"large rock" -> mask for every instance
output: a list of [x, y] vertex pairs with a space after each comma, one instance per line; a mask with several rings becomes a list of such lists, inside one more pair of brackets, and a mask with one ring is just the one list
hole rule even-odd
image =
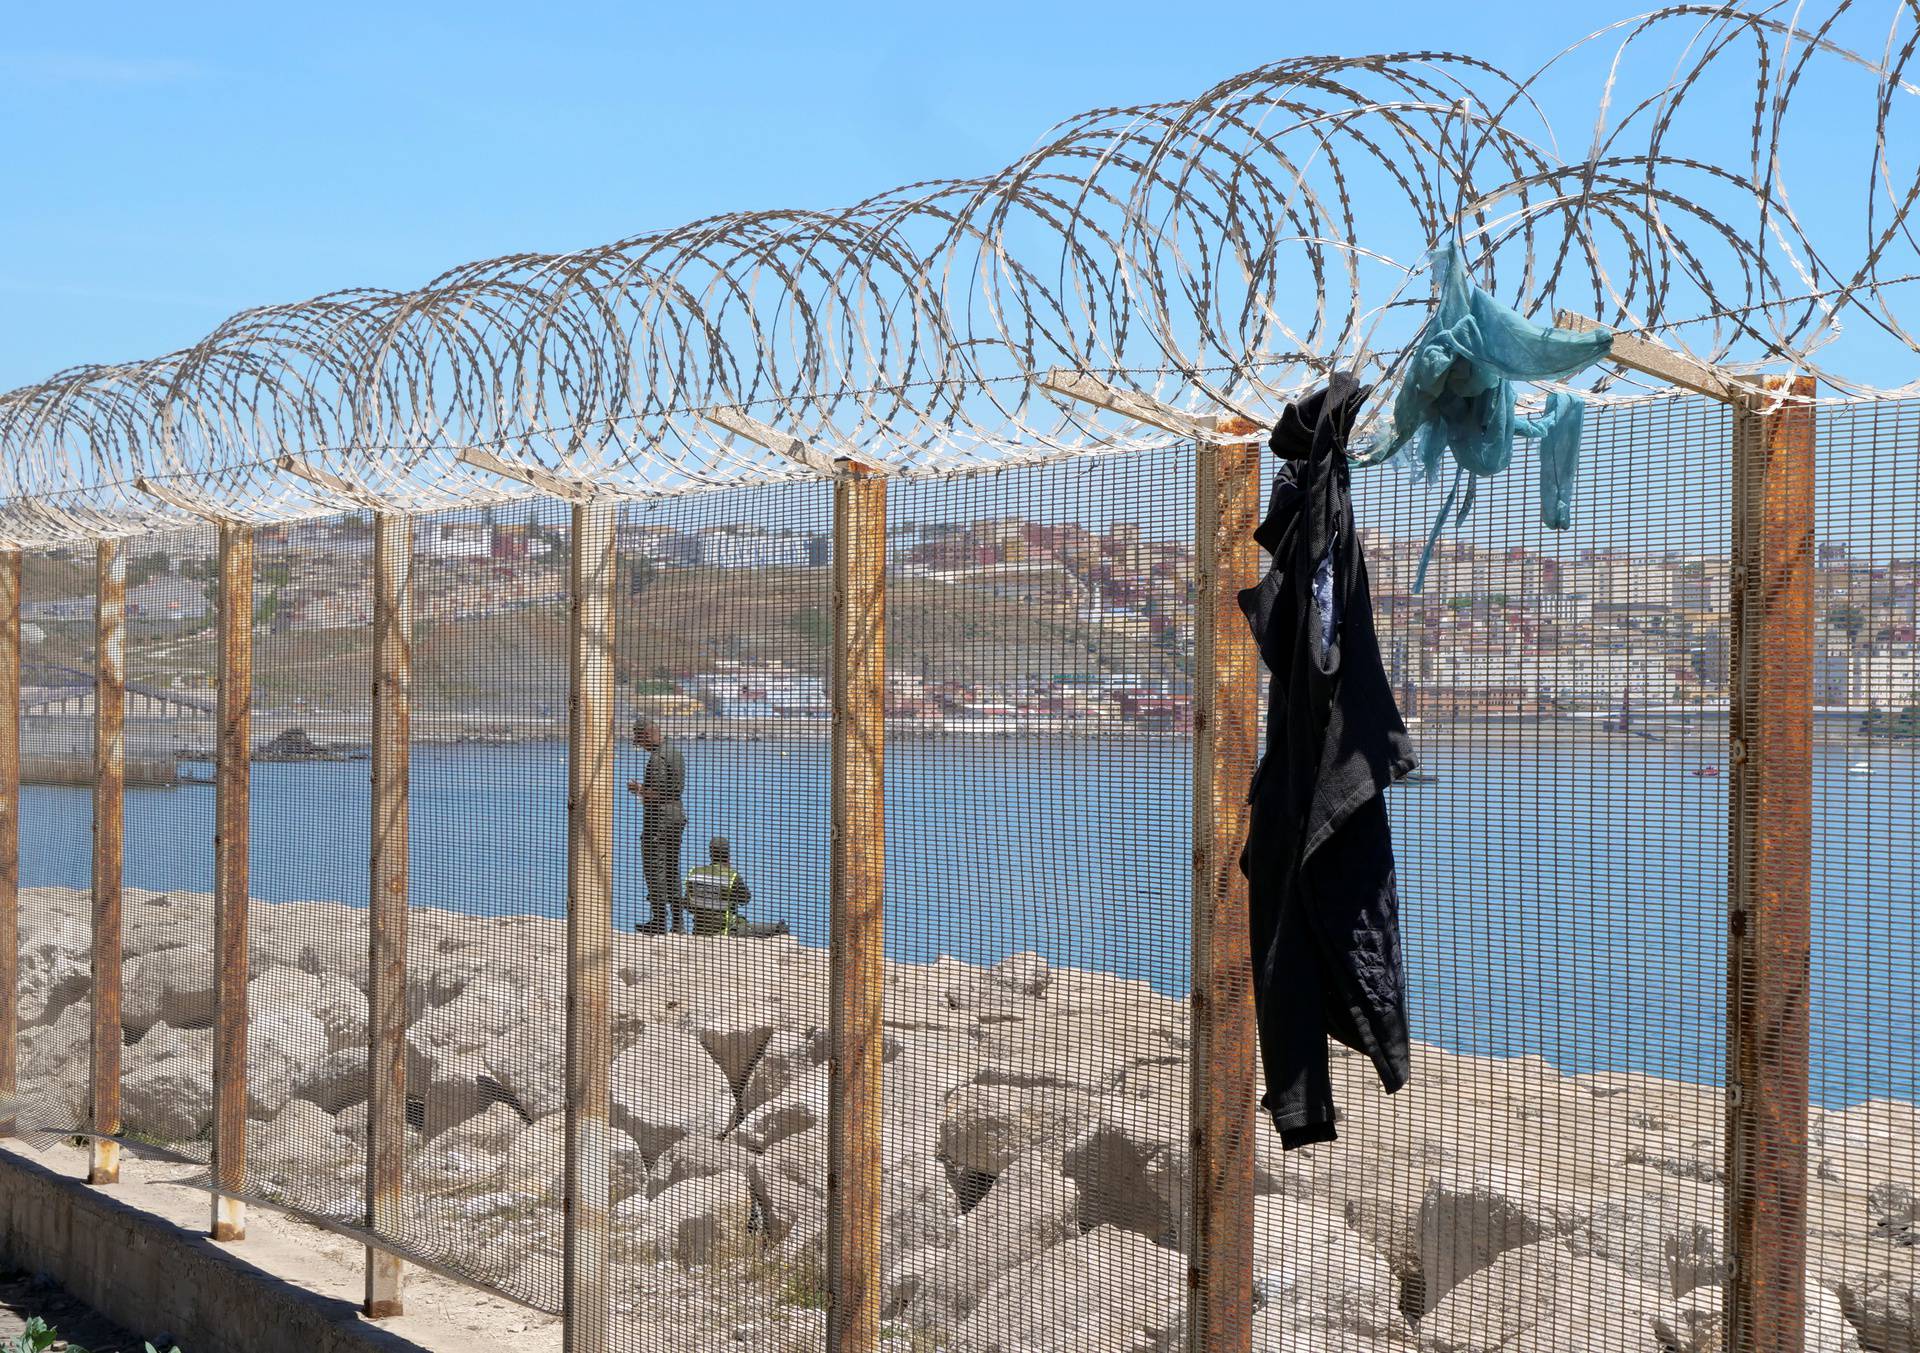
[[722, 1174], [686, 1180], [647, 1202], [637, 1217], [638, 1243], [663, 1260], [669, 1260], [687, 1269], [746, 1254], [753, 1242], [749, 1232], [754, 1197], [745, 1173], [731, 1170]]
[[495, 1104], [479, 1115], [447, 1130], [428, 1143], [429, 1148], [464, 1149], [498, 1157], [505, 1155], [530, 1124], [508, 1104]]
[[1408, 1337], [1409, 1325], [1399, 1306], [1399, 1285], [1385, 1259], [1346, 1224], [1344, 1216], [1323, 1203], [1270, 1195], [1255, 1198], [1255, 1280], [1260, 1306], [1289, 1314], [1293, 1322], [1318, 1330], [1338, 1332], [1336, 1342], [1352, 1334], [1383, 1340]]
[[753, 1068], [776, 1031], [777, 1021], [772, 1013], [746, 1004], [728, 1005], [717, 1010], [708, 1008], [693, 1023], [693, 1035], [726, 1077], [736, 1097], [740, 1095]]
[[253, 979], [248, 986], [248, 1009], [255, 1018], [290, 1013], [308, 1014], [320, 1022], [325, 1031], [328, 1052], [347, 1047], [365, 1047], [368, 1040], [368, 1005], [363, 993], [337, 974], [315, 974], [278, 964]]
[[884, 1297], [889, 1316], [908, 1314], [918, 1329], [947, 1331], [973, 1311], [998, 1276], [1080, 1236], [1078, 1191], [1073, 1182], [1060, 1173], [1057, 1160], [1043, 1152], [1014, 1161], [946, 1239], [926, 1238], [918, 1245], [888, 1245], [882, 1252], [907, 1256], [889, 1275]]
[[481, 1051], [485, 1071], [528, 1119], [538, 1119], [564, 1110], [566, 1100], [564, 1021], [531, 1020], [521, 1023]]
[[735, 1098], [726, 1075], [694, 1037], [674, 1027], [649, 1026], [634, 1047], [614, 1061], [611, 1070], [613, 1121], [637, 1141], [650, 1162], [657, 1159], [669, 1146], [690, 1135], [720, 1136], [732, 1122]]
[[[564, 1114], [555, 1114], [524, 1126], [513, 1139], [499, 1163], [497, 1181], [500, 1189], [517, 1197], [558, 1204], [565, 1198], [566, 1131]], [[624, 1131], [610, 1129], [610, 1206], [644, 1192], [648, 1165], [637, 1144]], [[456, 1140], [468, 1125], [463, 1123], [437, 1140]]]
[[963, 1087], [947, 1101], [936, 1138], [940, 1155], [956, 1167], [988, 1176], [999, 1176], [1015, 1159], [1047, 1143], [1064, 1143], [1085, 1126], [1092, 1101], [1086, 1093], [1062, 1086], [1022, 1086], [976, 1083]]
[[1805, 1353], [1861, 1353], [1863, 1345], [1856, 1328], [1849, 1322], [1838, 1295], [1810, 1277], [1805, 1289], [1806, 1330], [1805, 1335]]
[[1094, 1127], [1064, 1152], [1063, 1171], [1077, 1186], [1083, 1225], [1089, 1228], [1105, 1224], [1139, 1232], [1157, 1243], [1177, 1247], [1184, 1244], [1187, 1214], [1187, 1158], [1179, 1120], [1154, 1113], [1149, 1103], [1124, 1103], [1102, 1111]]
[[1622, 1270], [1596, 1258], [1576, 1256], [1559, 1242], [1548, 1240], [1510, 1248], [1454, 1286], [1418, 1324], [1418, 1345], [1423, 1353], [1581, 1353], [1658, 1353], [1653, 1321], [1666, 1312], [1664, 1299]]
[[1290, 1313], [1263, 1308], [1253, 1313], [1251, 1353], [1407, 1353], [1408, 1345], [1401, 1341], [1380, 1341], [1353, 1334], [1341, 1335], [1337, 1343], [1330, 1343], [1323, 1330], [1298, 1322]]
[[159, 949], [126, 962], [123, 974], [122, 1025], [128, 1036], [138, 1038], [157, 1023], [164, 1022], [175, 1028], [210, 1026], [213, 1015], [212, 987], [213, 967], [211, 952], [205, 947]]
[[360, 1150], [351, 1140], [337, 1133], [335, 1119], [309, 1101], [295, 1099], [289, 1102], [269, 1121], [250, 1131], [248, 1145], [250, 1157], [261, 1164], [270, 1164], [277, 1172], [296, 1173], [303, 1168], [333, 1170], [359, 1160]]
[[899, 1253], [929, 1245], [952, 1244], [962, 1213], [945, 1167], [928, 1157], [892, 1161], [883, 1169], [881, 1214], [882, 1244], [886, 1252]]
[[999, 985], [1020, 995], [1036, 998], [1044, 997], [1051, 982], [1051, 974], [1048, 963], [1041, 955], [1029, 951], [1009, 956], [990, 968], [990, 976]]
[[1424, 1284], [1423, 1309], [1432, 1310], [1461, 1282], [1508, 1251], [1568, 1234], [1586, 1217], [1586, 1211], [1577, 1200], [1554, 1191], [1537, 1179], [1510, 1173], [1498, 1167], [1485, 1166], [1473, 1171], [1446, 1172], [1428, 1186], [1417, 1219], [1417, 1243]]
[[[259, 976], [280, 965], [319, 975], [333, 975], [362, 991], [366, 990], [369, 956], [367, 911], [363, 908], [334, 902], [263, 903], [256, 899], [249, 908], [251, 940], [249, 966], [251, 976]], [[416, 909], [411, 919], [419, 919], [426, 909]], [[414, 967], [423, 966], [417, 958]]]
[[1704, 1184], [1675, 1184], [1671, 1191], [1655, 1192], [1636, 1190], [1600, 1198], [1565, 1237], [1575, 1254], [1591, 1254], [1615, 1264], [1664, 1296], [1681, 1297], [1699, 1285], [1724, 1282], [1726, 1271], [1720, 1191]]
[[732, 1134], [733, 1139], [752, 1152], [763, 1152], [782, 1140], [817, 1127], [824, 1129], [827, 1121], [828, 1084], [826, 1068], [820, 1068], [805, 1082], [791, 1088], [780, 1097], [761, 1105], [745, 1116]]
[[756, 1226], [770, 1240], [789, 1252], [806, 1253], [824, 1241], [826, 1218], [825, 1190], [827, 1170], [826, 1132], [823, 1127], [784, 1139], [761, 1156], [748, 1156], [747, 1172], [755, 1201]]
[[558, 1012], [534, 1008], [525, 989], [514, 986], [500, 978], [488, 976], [469, 982], [456, 998], [444, 1005], [428, 1010], [410, 1022], [406, 1037], [412, 1051], [425, 1065], [430, 1080], [437, 1082], [446, 1078], [440, 1072], [443, 1065], [483, 1054], [532, 1017], [550, 1018]]
[[1654, 1330], [1662, 1353], [1726, 1353], [1725, 1292], [1717, 1286], [1696, 1287], [1654, 1316]]
[[[87, 1003], [65, 1005], [54, 1022], [35, 1029], [27, 1029], [20, 1034], [19, 1073], [21, 1089], [26, 1090], [46, 1080], [59, 1079], [74, 1071], [85, 1076], [90, 1054], [91, 1013]], [[129, 1066], [136, 1065], [140, 1057], [130, 1048], [127, 1059]]]
[[811, 1035], [793, 1030], [779, 1030], [771, 1033], [744, 1081], [739, 1097], [739, 1111], [743, 1118], [761, 1106], [781, 1097], [793, 1087], [810, 1078], [824, 1062], [823, 1051]]
[[744, 1146], [732, 1140], [716, 1139], [702, 1135], [683, 1138], [661, 1154], [645, 1179], [645, 1194], [650, 1199], [687, 1180], [708, 1177], [730, 1171], [751, 1172], [755, 1165], [755, 1159]]
[[175, 1145], [199, 1141], [209, 1134], [213, 1115], [211, 1041], [205, 1032], [177, 1030], [161, 1022], [150, 1027], [138, 1045], [133, 1069], [122, 1076], [121, 1103], [123, 1122], [129, 1131]]
[[248, 1112], [252, 1118], [269, 1119], [278, 1116], [300, 1088], [313, 1084], [332, 1055], [325, 1026], [317, 1017], [294, 1008], [254, 1016], [250, 1023], [248, 1042]]
[[1897, 1256], [1882, 1248], [1877, 1254], [1859, 1255], [1856, 1247], [1849, 1246], [1851, 1262], [1835, 1283], [1835, 1293], [1846, 1319], [1858, 1332], [1862, 1345], [1876, 1353], [1920, 1353], [1920, 1265], [1914, 1262], [1915, 1251], [1910, 1248]]
[[212, 930], [213, 909], [211, 894], [190, 892], [156, 893], [136, 888], [125, 888], [122, 900], [122, 955], [124, 961], [136, 960], [160, 951], [183, 948], [207, 951]]
[[337, 1114], [354, 1104], [365, 1102], [370, 1094], [368, 1071], [368, 1053], [365, 1047], [347, 1047], [332, 1052], [311, 1068], [307, 1076], [293, 1087], [295, 1095], [313, 1102], [325, 1111]]
[[91, 940], [89, 924], [77, 917], [50, 911], [38, 918], [35, 904], [52, 890], [23, 890], [20, 908], [19, 1017], [22, 1028], [29, 1029], [50, 1022], [88, 994], [91, 985], [90, 964]]
[[1078, 1353], [1082, 1350], [1156, 1350], [1167, 1346], [1182, 1319], [1185, 1265], [1180, 1255], [1136, 1233], [1105, 1225], [1049, 1250], [1001, 1275], [956, 1332], [951, 1345], [955, 1353]]

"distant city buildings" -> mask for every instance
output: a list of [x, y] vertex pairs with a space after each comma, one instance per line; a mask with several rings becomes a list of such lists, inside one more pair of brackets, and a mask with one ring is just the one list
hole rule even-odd
[[[1149, 537], [1136, 522], [1040, 522], [1003, 514], [970, 521], [895, 521], [888, 543], [896, 606], [922, 606], [921, 619], [901, 624], [887, 706], [898, 716], [990, 725], [996, 720], [1108, 718], [1178, 727], [1191, 716], [1186, 699], [1192, 653], [1193, 559], [1187, 542]], [[1425, 536], [1362, 529], [1388, 676], [1410, 712], [1429, 717], [1521, 716], [1622, 709], [1710, 712], [1725, 705], [1728, 670], [1729, 562], [1715, 552], [1588, 549], [1552, 553], [1445, 539], [1436, 544], [1425, 591], [1411, 592]], [[1920, 703], [1920, 560], [1867, 560], [1842, 542], [1825, 542], [1816, 552], [1815, 701], [1832, 709], [1895, 712]], [[566, 524], [522, 512], [505, 524], [487, 514], [415, 523], [414, 609], [421, 622], [456, 622], [567, 604]], [[825, 718], [825, 616], [755, 614], [745, 628], [693, 641], [647, 680], [672, 686], [673, 698], [721, 718]], [[260, 624], [278, 630], [364, 630], [371, 625], [370, 523], [353, 518], [260, 528]], [[624, 584], [636, 596], [682, 570], [740, 574], [824, 569], [831, 559], [828, 531], [768, 522], [682, 524], [631, 514], [617, 529]], [[210, 624], [213, 562], [207, 546], [185, 536], [129, 552], [128, 617], [142, 623]], [[23, 618], [43, 626], [89, 622], [92, 598], [30, 597]]]

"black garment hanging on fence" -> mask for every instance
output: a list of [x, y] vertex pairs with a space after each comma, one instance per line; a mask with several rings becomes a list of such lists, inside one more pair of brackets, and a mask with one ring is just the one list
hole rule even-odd
[[1381, 661], [1364, 561], [1355, 530], [1345, 446], [1354, 415], [1367, 390], [1346, 373], [1282, 412], [1269, 444], [1281, 461], [1266, 517], [1254, 534], [1274, 561], [1259, 585], [1238, 597], [1270, 675], [1265, 750], [1251, 787], [1250, 833], [1240, 864], [1248, 880], [1256, 1011], [1267, 1089], [1263, 1100], [1288, 1149], [1336, 1137], [1326, 1041], [1328, 1035], [1369, 1057], [1388, 1093], [1399, 1089], [1410, 1075], [1405, 992], [1391, 834], [1382, 791], [1418, 764]]

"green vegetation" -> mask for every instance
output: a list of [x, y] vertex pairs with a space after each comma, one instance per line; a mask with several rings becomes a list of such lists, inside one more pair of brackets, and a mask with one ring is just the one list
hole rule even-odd
[[4, 1353], [42, 1353], [51, 1346], [57, 1337], [56, 1331], [36, 1315], [28, 1319], [23, 1333], [5, 1346]]
[[172, 558], [163, 552], [157, 552], [130, 561], [127, 567], [126, 585], [130, 589], [136, 588], [147, 582], [159, 577], [170, 575], [172, 571]]
[[1850, 642], [1857, 641], [1866, 623], [1866, 618], [1862, 611], [1855, 607], [1841, 604], [1829, 610], [1825, 616], [1826, 623], [1844, 634]]
[[[35, 1316], [28, 1319], [22, 1334], [0, 1348], [0, 1353], [46, 1353], [59, 1339], [58, 1332], [41, 1317]], [[66, 1347], [66, 1353], [88, 1353], [83, 1347], [69, 1343]], [[162, 1353], [150, 1342], [145, 1342], [144, 1353]], [[182, 1353], [176, 1345], [167, 1353]]]
[[1868, 712], [1862, 719], [1862, 732], [1896, 738], [1920, 738], [1920, 704], [1909, 703], [1897, 711], [1891, 712], [1876, 709]]
[[797, 611], [788, 617], [787, 625], [813, 645], [825, 646], [831, 639], [831, 620], [821, 607], [809, 606]]

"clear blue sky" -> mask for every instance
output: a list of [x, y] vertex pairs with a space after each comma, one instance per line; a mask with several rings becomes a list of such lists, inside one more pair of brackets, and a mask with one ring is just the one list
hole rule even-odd
[[1586, 30], [1644, 7], [1602, 3], [1570, 21], [1537, 26], [1551, 6], [1495, 0], [1479, 9], [1421, 4], [968, 4], [963, 6], [549, 3], [246, 5], [188, 2], [175, 5], [16, 6], [0, 42], [0, 125], [8, 185], [0, 204], [0, 389], [34, 381], [67, 364], [148, 356], [192, 342], [233, 310], [356, 285], [409, 287], [460, 261], [508, 252], [566, 250], [731, 209], [841, 205], [903, 181], [984, 173], [1017, 157], [1054, 121], [1088, 108], [1193, 94], [1225, 76], [1269, 60], [1310, 53], [1451, 48], [1524, 69]]
[[[454, 263], [508, 252], [567, 250], [734, 209], [836, 206], [902, 182], [988, 172], [1021, 154], [1052, 122], [1091, 107], [1182, 97], [1261, 62], [1312, 53], [1451, 48], [1524, 72], [1584, 33], [1645, 7], [1605, 0], [1572, 16], [1534, 0], [1491, 0], [1485, 5], [1264, 3], [1048, 5], [987, 0], [962, 6], [548, 3], [244, 5], [188, 2], [182, 5], [17, 6], [0, 41], [0, 126], [8, 184], [0, 204], [0, 390], [36, 380], [69, 363], [144, 357], [189, 343], [234, 310], [350, 286], [412, 287]], [[1597, 87], [1591, 68], [1570, 81], [1561, 132], [1581, 144]], [[1854, 138], [1861, 173], [1872, 156], [1871, 141]]]

